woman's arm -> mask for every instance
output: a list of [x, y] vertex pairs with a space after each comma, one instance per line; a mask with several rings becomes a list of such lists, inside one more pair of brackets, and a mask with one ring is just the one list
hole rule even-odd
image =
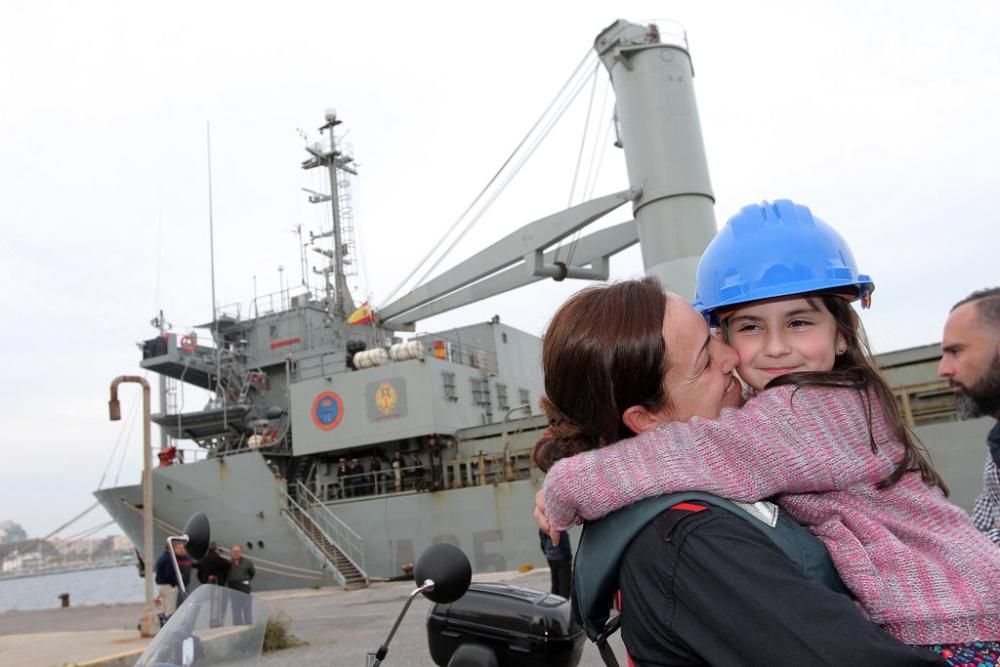
[[[897, 447], [881, 446], [877, 454], [871, 452], [867, 405], [853, 389], [783, 386], [762, 392], [739, 410], [724, 410], [718, 421], [694, 418], [688, 422], [675, 422], [612, 445], [558, 461], [548, 473], [545, 482], [545, 514], [553, 531], [562, 530], [582, 520], [596, 519], [645, 497], [691, 490], [699, 490], [740, 501], [752, 502], [779, 494], [821, 492], [845, 488], [861, 481], [879, 482], [894, 470], [899, 452]], [[873, 402], [872, 418], [875, 441], [883, 446], [894, 440], [879, 406]]]

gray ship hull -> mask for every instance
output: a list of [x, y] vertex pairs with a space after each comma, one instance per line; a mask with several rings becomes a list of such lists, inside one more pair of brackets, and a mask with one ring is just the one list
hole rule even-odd
[[[415, 557], [434, 542], [446, 541], [461, 547], [469, 556], [475, 572], [512, 570], [523, 564], [544, 565], [531, 515], [536, 484], [531, 479], [432, 492], [411, 492], [328, 503], [328, 508], [364, 539], [365, 569], [370, 577], [390, 577], [400, 574], [400, 565], [414, 562]], [[169, 530], [176, 531], [196, 511], [205, 512], [211, 522], [213, 539], [226, 548], [238, 543], [255, 562], [259, 573], [254, 585], [259, 591], [335, 584], [318, 560], [293, 529], [283, 513], [282, 480], [274, 476], [261, 455], [250, 452], [153, 470], [155, 533], [154, 545], [164, 545]], [[136, 485], [98, 490], [95, 495], [135, 545], [142, 545], [141, 487]]]
[[980, 418], [975, 420], [947, 422], [916, 427], [913, 431], [926, 447], [936, 468], [950, 488], [949, 500], [971, 513], [976, 498], [982, 490], [983, 482], [982, 476], [985, 459], [987, 455], [986, 436], [995, 421], [989, 418]]

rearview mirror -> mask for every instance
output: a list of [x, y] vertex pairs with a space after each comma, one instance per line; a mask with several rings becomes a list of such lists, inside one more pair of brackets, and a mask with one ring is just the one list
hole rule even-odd
[[209, 522], [206, 515], [201, 512], [197, 512], [189, 518], [184, 527], [183, 532], [187, 539], [186, 547], [189, 555], [195, 560], [201, 560], [207, 553], [210, 540], [210, 529]]
[[433, 581], [433, 588], [423, 593], [430, 600], [437, 603], [450, 603], [462, 597], [468, 589], [471, 581], [471, 566], [467, 557], [459, 548], [447, 543], [438, 543], [425, 550], [418, 560], [414, 568], [415, 583], [420, 587], [427, 580]]

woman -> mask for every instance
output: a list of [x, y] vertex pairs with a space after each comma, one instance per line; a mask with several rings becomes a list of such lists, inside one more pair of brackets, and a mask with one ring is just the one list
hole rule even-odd
[[[850, 598], [812, 582], [750, 522], [707, 504], [696, 509], [668, 511], [646, 526], [626, 549], [620, 572], [623, 639], [636, 665], [744, 664], [893, 665], [942, 664], [934, 657], [897, 642], [863, 617]], [[555, 315], [542, 343], [546, 395], [542, 403], [551, 423], [546, 436], [536, 447], [535, 460], [545, 470], [556, 460], [591, 448], [602, 447], [670, 421], [717, 417], [723, 405], [735, 406], [740, 400], [740, 386], [732, 372], [738, 360], [733, 350], [711, 335], [704, 319], [679, 296], [665, 294], [654, 278], [589, 288], [572, 297]]]

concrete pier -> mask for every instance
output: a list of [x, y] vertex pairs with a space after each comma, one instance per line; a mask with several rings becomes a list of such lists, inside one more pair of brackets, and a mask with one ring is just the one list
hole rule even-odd
[[[271, 613], [282, 611], [291, 619], [290, 631], [308, 645], [265, 655], [261, 665], [295, 665], [299, 667], [362, 667], [367, 652], [375, 649], [384, 641], [414, 582], [373, 583], [368, 589], [349, 591], [333, 588], [267, 592], [257, 595]], [[140, 639], [136, 626], [142, 610], [142, 604], [128, 604], [0, 613], [0, 662], [6, 667], [131, 667], [149, 640]], [[422, 597], [414, 602], [391, 644], [386, 665], [433, 667], [427, 646], [426, 617], [432, 604]], [[497, 581], [548, 591], [550, 574], [546, 568], [524, 573], [511, 572], [476, 575], [473, 581]], [[593, 645], [588, 642], [580, 666], [601, 667], [603, 663]], [[615, 644], [620, 663], [625, 665], [624, 650], [618, 638]]]

